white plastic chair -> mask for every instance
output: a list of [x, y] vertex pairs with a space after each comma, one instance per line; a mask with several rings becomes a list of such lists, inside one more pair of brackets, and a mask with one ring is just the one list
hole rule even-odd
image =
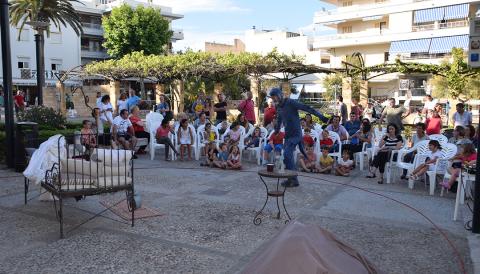
[[[205, 148], [206, 144], [204, 137], [205, 127], [206, 126], [202, 125], [197, 128], [197, 132], [196, 137], [197, 135], [196, 146], [195, 159], [198, 161], [201, 155], [202, 148]], [[216, 127], [212, 127], [211, 130], [213, 130], [215, 132], [216, 136], [215, 142], [217, 147], [219, 146], [220, 140], [219, 134], [217, 129]]]
[[[163, 148], [166, 146], [163, 144], [158, 144], [156, 141], [156, 132], [158, 128], [163, 120], [163, 116], [159, 113], [152, 112], [152, 113], [147, 114], [146, 120], [147, 128], [149, 132], [150, 136], [150, 141], [149, 148], [150, 156], [151, 160], [154, 160], [155, 154], [155, 150], [158, 149]], [[175, 159], [175, 153], [171, 151], [172, 155], [172, 159]], [[173, 136], [170, 132], [168, 137], [172, 140]]]
[[416, 151], [418, 155], [419, 154], [426, 154], [428, 151], [428, 144], [429, 140], [425, 140], [423, 141], [417, 142], [412, 148], [408, 149], [403, 149], [398, 152], [396, 167], [400, 170], [406, 169], [407, 170], [407, 174], [408, 176], [412, 170], [413, 172], [414, 163], [410, 163], [406, 162], [403, 161], [405, 155], [412, 152]]
[[439, 134], [433, 134], [428, 136], [429, 140], [437, 140], [440, 144], [442, 146], [447, 143], [448, 143], [448, 139], [445, 135]]
[[338, 151], [329, 153], [329, 156], [334, 157], [338, 158], [337, 159], [342, 157], [342, 143], [340, 139], [340, 137], [337, 133], [333, 131], [329, 131], [329, 138], [331, 138], [335, 147], [335, 143], [338, 147]]
[[432, 171], [427, 171], [426, 175], [427, 174], [429, 178], [430, 188], [430, 195], [434, 195], [434, 192], [436, 183], [436, 179], [437, 175], [445, 175], [447, 172], [448, 167], [449, 163], [448, 159], [452, 158], [456, 155], [457, 151], [457, 146], [453, 144], [447, 143], [446, 143], [442, 145], [442, 151], [441, 149], [442, 156], [439, 160], [438, 158], [437, 161], [435, 165], [435, 169]]
[[[268, 136], [268, 132], [266, 128], [262, 127], [260, 127], [261, 135], [260, 141], [258, 147], [247, 147], [245, 151], [254, 152], [249, 155], [254, 154], [257, 160], [257, 164], [259, 165], [261, 164], [262, 146], [265, 142], [264, 141], [267, 137]], [[249, 135], [248, 133], [245, 138], [246, 138], [252, 135], [253, 133], [253, 131], [251, 131]]]
[[[189, 123], [188, 126], [191, 129], [193, 137], [193, 142], [191, 145], [191, 146], [195, 159], [197, 159], [197, 153], [196, 155], [197, 149], [197, 132], [192, 124]], [[180, 125], [177, 125], [175, 128], [175, 134], [174, 145], [179, 152], [180, 152], [179, 147], [180, 149], [180, 145], [178, 142], [178, 137], [177, 135]]]

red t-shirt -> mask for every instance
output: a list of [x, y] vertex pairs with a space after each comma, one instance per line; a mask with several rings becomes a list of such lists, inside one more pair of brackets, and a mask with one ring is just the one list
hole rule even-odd
[[309, 146], [313, 146], [315, 142], [312, 136], [308, 135], [304, 135], [303, 138], [304, 145], [305, 144]]
[[436, 134], [440, 134], [442, 125], [442, 121], [440, 117], [436, 118], [432, 117], [433, 118], [427, 118], [426, 121], [426, 134], [429, 135]]
[[275, 107], [266, 107], [264, 111], [264, 124], [267, 125], [271, 123], [271, 122], [274, 118], [276, 114], [276, 110]]
[[140, 132], [144, 131], [144, 127], [142, 126], [137, 125], [136, 123], [141, 121], [142, 120], [138, 117], [134, 116], [130, 116], [129, 118], [133, 126], [135, 132]]
[[168, 137], [168, 135], [171, 130], [171, 129], [169, 125], [165, 128], [161, 127], [163, 126], [158, 127], [157, 131], [156, 132], [156, 136], [157, 138], [164, 137]]
[[25, 103], [24, 101], [24, 97], [21, 95], [16, 95], [15, 94], [14, 99], [18, 106], [23, 107]]
[[462, 161], [466, 162], [470, 162], [476, 160], [477, 158], [477, 153], [474, 153], [469, 156], [463, 157], [462, 156]]
[[324, 139], [320, 140], [320, 146], [333, 146], [333, 140], [330, 138], [326, 138], [328, 139]]
[[285, 138], [285, 134], [284, 132], [280, 132], [277, 134], [273, 133], [270, 138], [269, 141], [272, 141], [274, 145], [281, 144], [283, 144], [284, 136]]

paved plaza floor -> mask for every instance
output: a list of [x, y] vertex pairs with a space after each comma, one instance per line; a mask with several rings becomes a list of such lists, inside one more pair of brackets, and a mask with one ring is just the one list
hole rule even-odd
[[[199, 167], [199, 162], [164, 162], [160, 154], [153, 162], [142, 155], [135, 163], [135, 187], [145, 206], [157, 209], [166, 215], [136, 221], [134, 228], [109, 211], [89, 221], [92, 215], [106, 209], [98, 202], [109, 199], [116, 200], [125, 195], [121, 193], [92, 197], [76, 202], [72, 199], [67, 201], [64, 210], [66, 239], [59, 239], [59, 229], [52, 203], [33, 199], [25, 206], [23, 202], [23, 176], [2, 168], [0, 179], [0, 273], [238, 273], [285, 224], [273, 218], [277, 206], [272, 200], [268, 204], [260, 226], [254, 226], [253, 221], [256, 210], [260, 209], [265, 199], [265, 190], [256, 173], [259, 167], [249, 163], [242, 172]], [[429, 196], [423, 184], [417, 184], [415, 190], [408, 190], [405, 181], [387, 185], [378, 185], [375, 180], [367, 179], [358, 169], [350, 178], [325, 175], [308, 175], [315, 178], [300, 177], [301, 187], [286, 190], [285, 204], [293, 219], [308, 224], [317, 224], [333, 233], [341, 240], [355, 248], [386, 273], [461, 273], [459, 260], [448, 243], [434, 226], [417, 212], [386, 197], [392, 198], [413, 207], [427, 216], [444, 231], [459, 253], [467, 273], [473, 273], [477, 257], [472, 260], [471, 252], [479, 252], [473, 244], [480, 239], [464, 229], [463, 211], [458, 222], [452, 221], [454, 194], [439, 198], [438, 188], [435, 196]], [[33, 198], [39, 192], [35, 187], [29, 194]]]

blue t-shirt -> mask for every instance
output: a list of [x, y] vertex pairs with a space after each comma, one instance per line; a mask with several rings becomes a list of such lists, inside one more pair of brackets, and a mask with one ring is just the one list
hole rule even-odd
[[227, 161], [228, 159], [228, 152], [226, 151], [222, 151], [224, 152], [219, 152], [218, 154], [218, 158], [223, 161]]
[[354, 135], [356, 132], [360, 130], [361, 123], [360, 120], [359, 120], [352, 121], [347, 121], [344, 125], [344, 126], [347, 131], [349, 135], [350, 136]]
[[130, 111], [132, 107], [138, 105], [138, 104], [141, 100], [141, 98], [135, 95], [136, 96], [132, 96], [128, 98], [126, 102], [127, 106], [127, 109]]

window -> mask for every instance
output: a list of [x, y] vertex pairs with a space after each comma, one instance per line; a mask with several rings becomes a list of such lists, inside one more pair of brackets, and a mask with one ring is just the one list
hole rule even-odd
[[352, 26], [345, 26], [343, 27], [342, 28], [342, 33], [352, 33]]
[[321, 64], [330, 64], [330, 56], [321, 56]]
[[19, 42], [20, 41], [29, 41], [30, 35], [30, 30], [28, 29], [24, 29], [20, 32], [20, 29], [17, 29], [18, 33], [20, 33]]
[[62, 42], [62, 37], [60, 32], [51, 32], [50, 35], [50, 42], [53, 44], [61, 44]]
[[81, 50], [89, 50], [89, 46], [90, 42], [88, 38], [81, 38]]
[[350, 1], [346, 0], [348, 1], [343, 1], [342, 4], [343, 8], [344, 7], [352, 6], [353, 5], [353, 1]]
[[19, 65], [17, 65], [19, 69], [25, 69], [29, 68], [29, 62], [24, 60], [19, 60], [17, 64]]
[[52, 59], [51, 62], [51, 70], [54, 71], [60, 71], [62, 66], [62, 60], [58, 59]]
[[389, 60], [389, 54], [390, 56], [389, 52], [384, 52], [384, 62], [388, 62]]

